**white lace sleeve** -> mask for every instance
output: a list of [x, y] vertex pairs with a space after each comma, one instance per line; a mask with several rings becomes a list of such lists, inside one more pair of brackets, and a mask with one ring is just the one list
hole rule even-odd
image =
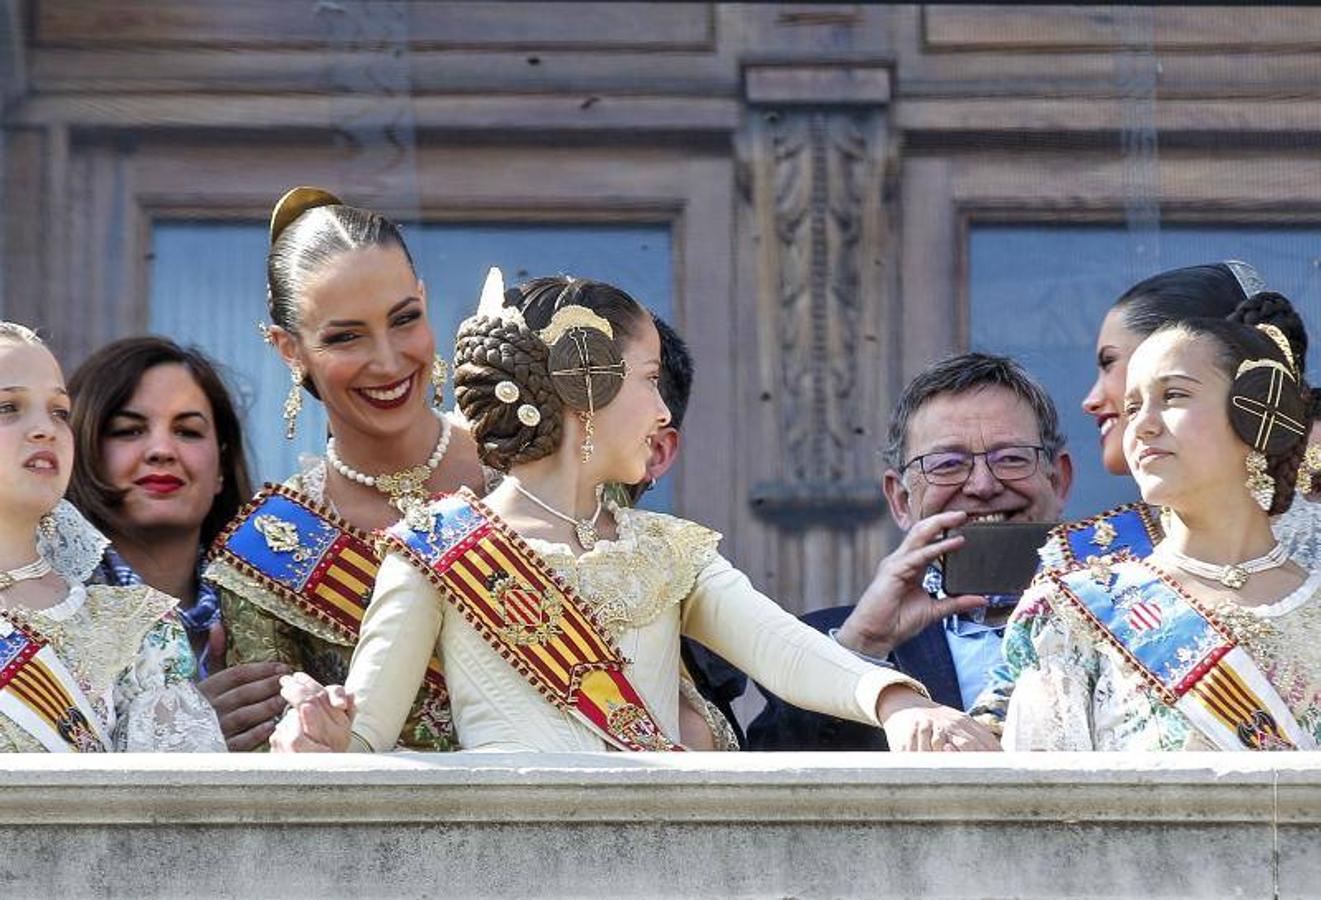
[[196, 664], [185, 633], [175, 614], [171, 611], [145, 635], [133, 666], [121, 676], [114, 693], [117, 722], [114, 733], [115, 750], [137, 752], [165, 751], [224, 752], [226, 745], [215, 712], [192, 682]]
[[100, 562], [110, 541], [98, 530], [68, 501], [61, 500], [49, 515], [54, 527], [39, 529], [37, 541], [38, 552], [52, 567], [55, 572], [72, 582], [81, 583], [86, 581]]
[[1297, 494], [1289, 509], [1272, 520], [1272, 528], [1276, 537], [1285, 547], [1290, 557], [1309, 571], [1321, 570], [1321, 502], [1310, 501]]

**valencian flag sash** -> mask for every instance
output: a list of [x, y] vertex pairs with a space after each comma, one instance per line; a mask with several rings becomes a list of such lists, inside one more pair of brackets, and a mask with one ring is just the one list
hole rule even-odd
[[[381, 559], [371, 536], [283, 485], [267, 484], [240, 512], [215, 543], [214, 560], [225, 563], [298, 610], [324, 624], [350, 646], [357, 644], [362, 619], [371, 597]], [[447, 708], [448, 693], [439, 661], [433, 656], [429, 661], [423, 682], [431, 695]]]
[[1041, 552], [1044, 566], [1048, 569], [1067, 570], [1083, 565], [1091, 557], [1125, 551], [1139, 559], [1147, 557], [1164, 535], [1162, 528], [1145, 503], [1138, 502], [1119, 506], [1088, 519], [1062, 524], [1052, 529], [1049, 540]]
[[104, 725], [79, 685], [51, 647], [34, 632], [0, 617], [0, 713], [24, 730], [50, 752], [105, 752], [110, 746]]
[[1085, 568], [1063, 574], [1049, 574], [1064, 598], [1082, 614], [1098, 636], [1129, 662], [1156, 696], [1181, 713], [1220, 749], [1285, 750], [1317, 748], [1313, 736], [1302, 729], [1271, 683], [1226, 627], [1168, 576], [1156, 568], [1124, 554], [1116, 559], [1093, 557]]
[[557, 708], [568, 712], [613, 746], [625, 750], [673, 751], [686, 749], [669, 739], [623, 671], [627, 662], [588, 607], [546, 562], [466, 488], [431, 505], [431, 529], [417, 532], [401, 521], [387, 532], [387, 541], [452, 604], [500, 656]]

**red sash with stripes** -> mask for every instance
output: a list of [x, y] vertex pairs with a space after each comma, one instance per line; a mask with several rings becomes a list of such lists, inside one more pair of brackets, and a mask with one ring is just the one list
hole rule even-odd
[[[381, 561], [373, 536], [358, 529], [332, 512], [286, 486], [268, 484], [246, 505], [214, 543], [213, 562], [231, 568], [302, 613], [328, 626], [347, 646], [356, 646], [363, 616], [370, 600]], [[429, 731], [449, 738], [448, 692], [440, 662], [434, 656], [429, 659], [423, 685], [428, 695], [422, 710]]]
[[389, 543], [420, 571], [510, 665], [556, 707], [571, 713], [614, 747], [634, 751], [684, 750], [668, 738], [624, 672], [627, 662], [588, 607], [537, 553], [467, 489], [431, 504], [432, 529], [417, 532], [401, 522], [386, 533]]

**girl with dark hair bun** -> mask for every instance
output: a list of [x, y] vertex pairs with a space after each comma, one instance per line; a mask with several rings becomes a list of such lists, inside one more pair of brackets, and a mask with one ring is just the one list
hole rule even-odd
[[1321, 655], [1315, 651], [1314, 626], [1321, 604], [1321, 572], [1309, 572], [1274, 535], [1270, 516], [1290, 507], [1310, 428], [1310, 392], [1300, 370], [1305, 341], [1287, 332], [1296, 315], [1283, 297], [1259, 295], [1226, 319], [1191, 319], [1161, 327], [1137, 347], [1128, 365], [1122, 448], [1145, 501], [1166, 510], [1165, 535], [1148, 554], [1102, 554], [1041, 577], [1022, 599], [1005, 640], [1020, 665], [1003, 735], [1007, 749], [1061, 750], [1316, 749], [1321, 735]]
[[[309, 672], [329, 682], [344, 679], [380, 561], [373, 534], [418, 511], [434, 495], [485, 484], [474, 441], [465, 426], [439, 409], [446, 369], [427, 318], [427, 295], [398, 227], [379, 213], [347, 205], [325, 190], [300, 186], [283, 195], [271, 214], [266, 335], [291, 373], [282, 430], [293, 436], [302, 404], [316, 400], [325, 407], [330, 430], [324, 457], [310, 459], [281, 485], [265, 486], [218, 536], [207, 577], [218, 585], [229, 636], [229, 663], [264, 662]], [[433, 661], [399, 739], [405, 748], [445, 750], [453, 745], [445, 686], [438, 659]], [[271, 714], [255, 732], [263, 743], [275, 726]]]
[[[1268, 290], [1255, 268], [1239, 260], [1170, 270], [1141, 281], [1121, 295], [1103, 321], [1097, 340], [1097, 380], [1081, 404], [1097, 421], [1103, 466], [1114, 475], [1130, 475], [1122, 444], [1124, 430], [1123, 405], [1129, 361], [1136, 348], [1157, 330], [1192, 320], [1224, 320], [1248, 325], [1273, 324], [1280, 330], [1302, 374], [1308, 343], [1305, 325], [1287, 298]], [[1061, 570], [1098, 553], [1128, 552], [1145, 557], [1164, 535], [1158, 510], [1141, 502], [1109, 509], [1087, 519], [1059, 526], [1041, 550], [1043, 572]], [[995, 731], [1002, 729], [1023, 657], [1023, 648], [1014, 643], [1023, 636], [1010, 623], [1001, 664], [991, 671], [987, 685], [970, 710], [972, 715]], [[1298, 501], [1274, 518], [1274, 530], [1290, 554], [1311, 569], [1321, 560], [1321, 528], [1317, 520], [1321, 505]], [[1309, 466], [1302, 479], [1305, 494], [1310, 492], [1313, 471]], [[1315, 417], [1309, 392], [1306, 419]]]
[[693, 522], [606, 502], [601, 489], [607, 483], [633, 484], [645, 478], [653, 437], [670, 421], [670, 412], [659, 394], [662, 345], [651, 315], [628, 294], [606, 283], [562, 277], [537, 279], [506, 293], [498, 278], [490, 279], [477, 313], [460, 327], [456, 348], [456, 396], [486, 462], [507, 474], [484, 501], [467, 491], [431, 503], [429, 522], [394, 527], [346, 685], [325, 687], [301, 674], [286, 682], [284, 695], [293, 706], [271, 740], [278, 751], [391, 749], [429, 657], [439, 650], [445, 661], [457, 737], [463, 748], [550, 751], [680, 749], [680, 635], [691, 635], [792, 703], [885, 728], [894, 748], [994, 749], [991, 735], [961, 713], [931, 703], [921, 686], [894, 670], [870, 665], [785, 612], [718, 554], [719, 535]]

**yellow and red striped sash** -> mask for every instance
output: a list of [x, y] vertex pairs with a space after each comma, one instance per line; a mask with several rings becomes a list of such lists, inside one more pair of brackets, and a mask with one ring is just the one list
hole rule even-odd
[[0, 617], [0, 712], [52, 752], [103, 752], [110, 747], [103, 724], [82, 690], [52, 648], [33, 632]]
[[[364, 613], [370, 601], [381, 560], [372, 536], [284, 485], [267, 484], [239, 513], [214, 543], [213, 560], [236, 570], [294, 608], [329, 627], [346, 645], [356, 646]], [[432, 701], [425, 706], [437, 710], [436, 721], [427, 723], [435, 731], [448, 731], [448, 692], [440, 662], [433, 656], [429, 661], [423, 683]]]
[[431, 504], [432, 529], [418, 532], [401, 522], [386, 533], [389, 543], [420, 571], [509, 664], [556, 707], [569, 712], [614, 746], [625, 750], [683, 750], [682, 746], [669, 739], [623, 671], [627, 663], [595, 616], [549, 565], [467, 489]]

